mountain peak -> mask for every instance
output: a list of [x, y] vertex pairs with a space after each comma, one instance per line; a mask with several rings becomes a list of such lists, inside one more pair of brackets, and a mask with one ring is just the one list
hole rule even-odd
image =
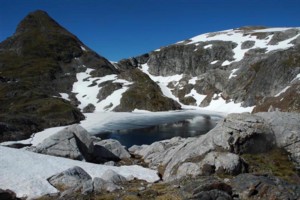
[[21, 21], [17, 27], [16, 32], [15, 34], [19, 34], [24, 33], [28, 31], [34, 30], [38, 30], [43, 32], [45, 31], [62, 29], [65, 30], [64, 28], [60, 26], [57, 22], [48, 15], [48, 13], [42, 10], [37, 10], [30, 13]]

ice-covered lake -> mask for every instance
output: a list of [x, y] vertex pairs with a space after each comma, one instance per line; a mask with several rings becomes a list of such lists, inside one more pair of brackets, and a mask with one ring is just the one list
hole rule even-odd
[[[178, 136], [183, 137], [197, 136], [206, 133], [214, 127], [219, 120], [227, 114], [208, 111], [196, 110], [182, 110], [180, 111], [156, 112], [134, 111], [136, 112], [100, 112], [85, 114], [86, 118], [85, 120], [81, 121], [80, 125], [87, 130], [90, 134], [95, 135], [103, 139], [113, 138], [119, 140], [124, 146], [129, 147], [133, 145], [150, 144], [156, 141], [167, 139]], [[46, 129], [43, 131], [33, 134], [31, 138], [21, 141], [7, 142], [1, 143], [4, 145], [15, 143], [31, 144], [35, 146], [46, 138], [56, 133], [67, 126], [63, 126], [61, 127], [55, 127]]]
[[136, 113], [126, 117], [122, 120], [112, 121], [104, 126], [106, 127], [99, 127], [96, 135], [102, 139], [108, 139], [110, 138], [118, 140], [122, 144], [127, 147], [131, 147], [133, 145], [151, 144], [153, 142], [171, 138], [176, 136], [185, 137], [189, 137], [196, 136], [207, 133], [210, 130], [215, 127], [217, 123], [222, 117], [217, 115], [213, 115], [203, 114], [198, 112], [194, 112], [178, 111], [179, 112], [165, 113], [161, 113], [157, 115], [153, 113], [145, 114]]

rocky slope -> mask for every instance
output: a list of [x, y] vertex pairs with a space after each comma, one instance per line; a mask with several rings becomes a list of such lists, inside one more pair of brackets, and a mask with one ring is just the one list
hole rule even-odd
[[[238, 112], [238, 108], [240, 104], [244, 107], [253, 107], [245, 111], [250, 111], [255, 107], [254, 112], [266, 111], [270, 108], [277, 108], [283, 111], [294, 111], [299, 112], [300, 106], [300, 92], [299, 88], [300, 80], [300, 56], [299, 52], [300, 46], [300, 28], [276, 28], [254, 27], [242, 27], [242, 28], [200, 35], [154, 51], [144, 55], [121, 61], [117, 64], [124, 70], [139, 67], [153, 79], [159, 82], [162, 89], [169, 90], [164, 94], [178, 100], [183, 104], [200, 106], [209, 109], [218, 109], [222, 110], [222, 106], [231, 103], [240, 103], [238, 107], [234, 107], [229, 112]], [[218, 102], [223, 105], [218, 107], [212, 105]]]

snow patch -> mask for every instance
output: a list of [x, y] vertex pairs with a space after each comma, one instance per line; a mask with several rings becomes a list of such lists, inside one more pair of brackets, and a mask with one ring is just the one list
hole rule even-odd
[[297, 80], [300, 80], [300, 72], [291, 82], [291, 83]]
[[62, 98], [68, 101], [70, 101], [69, 96], [67, 93], [59, 93], [61, 97]]
[[232, 70], [230, 75], [229, 78], [230, 79], [237, 76], [238, 75], [233, 74], [237, 71], [238, 71], [238, 67], [237, 69], [234, 69]]
[[87, 51], [85, 47], [81, 46], [81, 48], [83, 51]]
[[[251, 113], [255, 106], [251, 107], [242, 107], [241, 103], [235, 103], [232, 101], [231, 101], [227, 103], [220, 95], [216, 94], [215, 94], [212, 101], [211, 102], [208, 107], [203, 107], [203, 109], [207, 110], [224, 112], [227, 113], [236, 113], [249, 112]], [[215, 98], [218, 97], [218, 99]]]
[[225, 66], [231, 64], [233, 62], [231, 62], [227, 60], [223, 62], [221, 66]]
[[203, 47], [205, 49], [212, 48], [212, 46], [214, 45], [210, 44]]
[[209, 64], [215, 64], [219, 61], [217, 60], [213, 61]]
[[274, 96], [275, 97], [277, 97], [286, 92], [291, 86], [288, 86], [284, 88], [284, 89]]
[[76, 166], [83, 168], [92, 178], [101, 177], [105, 174], [107, 170], [112, 170], [123, 176], [128, 178], [132, 176], [149, 182], [154, 182], [159, 180], [156, 170], [147, 169], [137, 165], [117, 167], [90, 163], [57, 157], [35, 153], [20, 149], [16, 149], [0, 146], [0, 188], [13, 190], [17, 195], [19, 197], [35, 198], [44, 195], [58, 192], [46, 179], [69, 168]]
[[197, 80], [198, 80], [198, 77], [194, 77], [190, 79], [188, 83], [191, 84], [195, 85]]

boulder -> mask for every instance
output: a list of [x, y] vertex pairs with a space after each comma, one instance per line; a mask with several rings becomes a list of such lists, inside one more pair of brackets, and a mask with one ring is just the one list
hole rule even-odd
[[91, 161], [89, 154], [93, 152], [93, 141], [90, 136], [88, 132], [79, 125], [72, 125], [62, 130], [46, 139], [41, 143], [36, 146], [35, 152], [40, 153], [56, 156], [65, 157], [78, 160], [84, 160]]
[[129, 158], [131, 157], [127, 150], [121, 145], [119, 141], [112, 139], [106, 139], [108, 140], [103, 140], [96, 143], [95, 144], [96, 147], [98, 145], [104, 147], [116, 156], [120, 158], [120, 159], [124, 159]]
[[112, 182], [106, 181], [101, 178], [96, 177], [95, 179], [94, 177], [93, 184], [94, 192], [96, 193], [100, 193], [104, 191], [112, 192], [118, 189], [120, 189], [120, 187], [116, 185]]
[[81, 188], [85, 182], [91, 180], [91, 176], [81, 168], [77, 166], [74, 167], [69, 169], [68, 169], [51, 177], [48, 179], [49, 183], [55, 187], [59, 190], [65, 190], [73, 188]]
[[109, 182], [116, 184], [118, 184], [123, 183], [127, 181], [126, 178], [120, 175], [114, 171], [112, 170], [107, 170], [101, 178], [106, 181]]
[[225, 174], [236, 175], [238, 174], [246, 171], [246, 166], [242, 160], [238, 155], [232, 153], [226, 152], [209, 152], [200, 163], [201, 174], [205, 174], [206, 173], [205, 169], [207, 169], [207, 166], [211, 166], [217, 174]]

